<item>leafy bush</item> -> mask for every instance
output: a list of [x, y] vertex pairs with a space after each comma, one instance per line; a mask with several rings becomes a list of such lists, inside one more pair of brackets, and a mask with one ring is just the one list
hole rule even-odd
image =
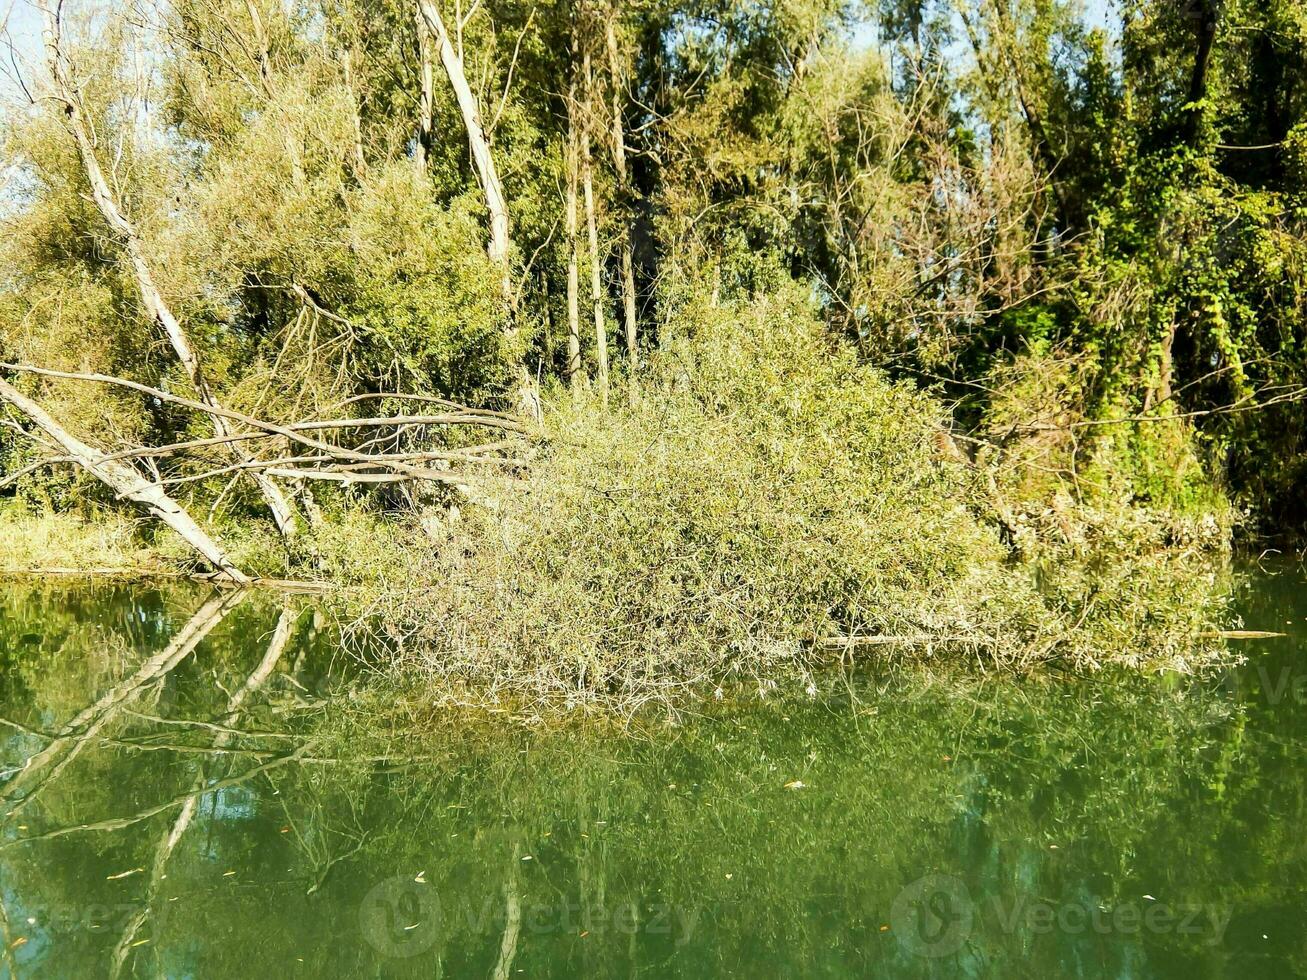
[[[793, 290], [731, 309], [692, 302], [667, 325], [665, 340], [628, 401], [601, 412], [598, 393], [556, 391], [548, 418], [550, 448], [534, 467], [529, 489], [503, 498], [489, 520], [446, 531], [418, 585], [390, 592], [381, 619], [393, 625], [409, 663], [435, 675], [577, 697], [612, 693], [641, 697], [699, 680], [801, 673], [833, 655], [828, 637], [878, 638], [873, 649], [899, 657], [951, 652], [1017, 664], [1060, 658], [1082, 663], [1177, 654], [1212, 607], [1171, 570], [1150, 586], [1136, 550], [1117, 552], [1117, 566], [1136, 575], [1112, 578], [1100, 550], [1063, 547], [1064, 557], [1093, 565], [1093, 576], [1067, 569], [1064, 589], [1040, 590], [1038, 565], [1019, 563], [1001, 539], [985, 480], [960, 455], [940, 452], [943, 406], [911, 386], [894, 383], [827, 342], [803, 300]], [[1093, 599], [1099, 577], [1111, 581], [1108, 598]], [[1148, 536], [1137, 532], [1124, 545], [1135, 550]]]

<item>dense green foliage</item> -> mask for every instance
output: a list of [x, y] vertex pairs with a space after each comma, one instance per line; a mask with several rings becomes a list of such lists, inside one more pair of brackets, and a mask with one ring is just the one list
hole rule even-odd
[[[656, 343], [669, 293], [711, 268], [720, 296], [770, 288], [773, 262], [816, 289], [831, 327], [860, 343], [870, 357], [957, 395], [957, 423], [1002, 446], [991, 420], [999, 387], [1003, 426], [1058, 425], [1069, 438], [1040, 448], [1043, 469], [1078, 494], [1082, 467], [1106, 464], [1139, 500], [1188, 506], [1213, 479], [1271, 520], [1296, 522], [1304, 303], [1303, 184], [1307, 162], [1307, 24], [1292, 0], [1129, 1], [1101, 26], [1076, 2], [890, 0], [871, 6], [825, 0], [759, 4], [661, 0], [621, 6], [482, 4], [457, 33], [502, 177], [513, 229], [513, 310], [502, 308], [491, 264], [481, 260], [483, 204], [453, 93], [434, 60], [431, 135], [423, 136], [417, 7], [394, 1], [295, 6], [185, 1], [158, 8], [144, 26], [110, 12], [73, 33], [75, 77], [115, 191], [138, 228], [154, 271], [230, 406], [289, 416], [363, 390], [424, 391], [485, 402], [503, 391], [520, 356], [534, 375], [565, 368], [568, 237], [560, 226], [570, 132], [583, 129], [591, 148], [608, 332], [620, 331], [618, 244], [631, 242], [644, 343]], [[117, 373], [149, 382], [184, 383], [140, 316], [119, 244], [85, 194], [85, 178], [52, 99], [8, 112], [3, 133], [7, 173], [0, 326], [5, 359]], [[70, 420], [110, 442], [148, 441], [197, 423], [131, 395], [43, 383], [42, 394]], [[1013, 407], [1003, 384], [1013, 370], [1056, 379], [1054, 419], [1039, 404]], [[629, 163], [614, 169], [612, 123], [622, 126]], [[1193, 420], [1105, 426], [1096, 423], [1139, 416]], [[27, 91], [42, 96], [41, 68], [27, 65]], [[21, 442], [4, 443], [13, 466], [29, 459]], [[581, 330], [583, 358], [593, 357], [590, 331]], [[592, 258], [580, 248], [581, 281]]]
[[942, 406], [910, 385], [861, 364], [845, 345], [831, 345], [806, 302], [791, 289], [737, 308], [685, 306], [667, 326], [661, 347], [647, 363], [638, 391], [602, 410], [599, 393], [558, 394], [547, 415], [548, 451], [534, 464], [531, 488], [506, 494], [483, 521], [447, 526], [404, 583], [393, 583], [381, 618], [428, 673], [580, 699], [611, 693], [633, 697], [738, 673], [760, 679], [793, 678], [835, 658], [915, 659], [946, 655], [1022, 667], [1051, 663], [1087, 667], [1115, 661], [1157, 668], [1199, 664], [1205, 652], [1192, 636], [1219, 615], [1222, 591], [1212, 572], [1222, 533], [1213, 521], [1168, 523], [1128, 507], [1063, 514], [1022, 513], [1015, 543], [1001, 540], [994, 496], [975, 466], [939, 447]]

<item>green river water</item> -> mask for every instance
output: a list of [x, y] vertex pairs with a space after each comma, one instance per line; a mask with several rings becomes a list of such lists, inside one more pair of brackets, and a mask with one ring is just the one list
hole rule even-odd
[[1286, 631], [1289, 637], [1243, 643], [1248, 665], [1204, 680], [1131, 676], [1032, 680], [858, 675], [809, 698], [710, 706], [671, 725], [630, 732], [573, 724], [546, 731], [492, 716], [435, 723], [426, 738], [386, 748], [339, 734], [367, 672], [341, 651], [312, 609], [284, 613], [271, 596], [235, 601], [192, 589], [79, 583], [0, 583], [0, 974], [45, 978], [564, 977], [1281, 977], [1307, 974], [1307, 582], [1294, 565], [1251, 577], [1239, 600], [1246, 627]]

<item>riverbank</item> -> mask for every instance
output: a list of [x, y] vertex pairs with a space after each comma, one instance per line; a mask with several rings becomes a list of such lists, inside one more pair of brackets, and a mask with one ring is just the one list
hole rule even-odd
[[[255, 577], [321, 581], [349, 634], [378, 639], [407, 687], [438, 701], [449, 690], [549, 701], [637, 702], [675, 698], [730, 681], [761, 685], [804, 680], [829, 663], [870, 658], [892, 662], [949, 660], [1010, 671], [1055, 668], [1194, 669], [1216, 654], [1198, 636], [1227, 626], [1222, 579], [1229, 553], [1229, 513], [1214, 493], [1203, 506], [1164, 507], [1091, 489], [1076, 497], [1007, 448], [1008, 465], [965, 453], [949, 433], [947, 409], [929, 394], [860, 363], [849, 349], [832, 345], [802, 299], [786, 292], [731, 309], [687, 306], [646, 367], [638, 388], [547, 390], [545, 415], [524, 478], [484, 483], [474, 501], [447, 496], [377, 509], [344, 495], [324, 499], [317, 525], [288, 547], [266, 522], [228, 518], [211, 526], [234, 565]], [[9, 507], [0, 521], [4, 567], [203, 572], [180, 541], [104, 507], [77, 516]], [[1115, 478], [1102, 462], [1095, 477]]]

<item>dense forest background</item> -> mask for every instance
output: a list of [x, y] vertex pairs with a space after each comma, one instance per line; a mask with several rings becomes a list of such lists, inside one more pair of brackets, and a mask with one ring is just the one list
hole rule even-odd
[[[945, 452], [961, 453], [1033, 499], [1116, 499], [1184, 510], [1227, 494], [1261, 531], [1302, 527], [1307, 141], [1307, 8], [1294, 0], [1121, 0], [1105, 10], [1059, 0], [536, 2], [180, 0], [42, 9], [45, 43], [10, 45], [0, 204], [0, 351], [15, 392], [32, 397], [68, 432], [122, 453], [181, 499], [231, 476], [139, 448], [229, 438], [241, 424], [160, 399], [160, 391], [282, 425], [348, 405], [386, 418], [426, 397], [530, 416], [554, 386], [599, 391], [637, 389], [644, 359], [687, 322], [682, 313], [795, 290], [816, 310], [829, 342], [853, 344], [862, 362], [932, 391], [949, 406]], [[101, 492], [66, 447], [34, 441], [21, 411], [0, 435], [5, 490], [61, 507]], [[313, 452], [272, 475], [239, 456], [250, 473], [215, 509], [258, 512], [261, 492], [280, 525], [313, 504], [277, 481], [347, 489], [388, 507], [410, 491], [398, 478], [373, 482], [316, 472]], [[428, 431], [400, 423], [384, 435], [393, 456]], [[31, 368], [109, 376], [137, 387], [31, 374]], [[352, 451], [378, 434], [354, 423]]]

